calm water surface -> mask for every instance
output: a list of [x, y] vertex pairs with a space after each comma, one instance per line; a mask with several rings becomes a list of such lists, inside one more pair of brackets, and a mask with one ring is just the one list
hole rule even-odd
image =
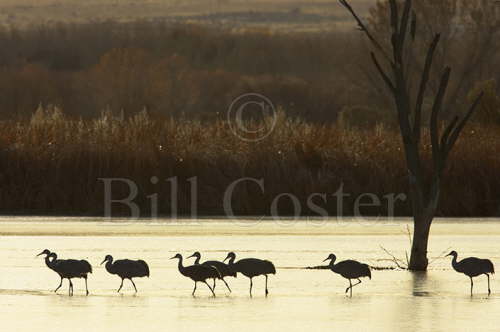
[[[414, 274], [404, 271], [372, 271], [373, 278], [354, 288], [354, 298], [344, 296], [347, 281], [327, 270], [306, 270], [302, 267], [321, 265], [330, 252], [334, 252], [340, 260], [352, 258], [377, 266], [392, 266], [379, 246], [383, 246], [402, 259], [409, 246], [405, 223], [380, 224], [375, 222], [361, 225], [355, 222], [342, 224], [313, 225], [305, 221], [289, 226], [266, 222], [251, 226], [228, 222], [206, 221], [202, 226], [164, 223], [151, 224], [109, 223], [75, 219], [58, 219], [52, 222], [39, 218], [2, 218], [0, 223], [0, 320], [4, 331], [165, 331], [197, 331], [202, 330], [225, 331], [255, 331], [259, 329], [270, 331], [322, 331], [335, 329], [350, 331], [498, 331], [500, 327], [500, 280], [492, 278], [492, 296], [486, 294], [486, 277], [475, 279], [475, 297], [469, 297], [469, 279], [451, 270], [450, 258], [438, 257], [451, 247], [463, 255], [489, 258], [500, 269], [500, 222], [491, 221], [471, 222], [460, 221], [440, 222], [434, 226], [430, 247], [431, 265], [428, 274]], [[202, 259], [223, 259], [228, 251], [236, 251], [238, 257], [257, 257], [272, 260], [277, 268], [277, 274], [269, 278], [270, 297], [264, 298], [264, 278], [254, 279], [254, 298], [248, 296], [249, 280], [242, 276], [227, 279], [234, 292], [230, 295], [222, 284], [216, 285], [217, 298], [211, 298], [205, 285], [199, 285], [196, 299], [191, 296], [193, 282], [178, 274], [176, 262], [168, 259], [178, 252], [186, 256], [197, 250], [202, 252]], [[67, 280], [57, 295], [50, 291], [58, 285], [58, 276], [44, 265], [43, 259], [34, 256], [47, 247], [57, 252], [61, 258], [86, 258], [93, 266], [94, 272], [89, 279], [90, 296], [84, 296], [84, 280], [75, 280], [75, 297], [67, 297]], [[116, 258], [142, 258], [150, 264], [151, 278], [137, 279], [138, 294], [134, 296], [132, 286], [126, 280], [123, 294], [115, 293], [121, 279], [110, 275], [99, 264], [107, 253]]]

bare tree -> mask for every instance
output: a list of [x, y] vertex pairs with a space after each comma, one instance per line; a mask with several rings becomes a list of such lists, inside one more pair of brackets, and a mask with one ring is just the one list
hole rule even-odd
[[[412, 63], [411, 51], [417, 30], [417, 16], [412, 9], [412, 0], [406, 0], [400, 5], [397, 0], [389, 0], [390, 22], [390, 45], [389, 49], [383, 47], [381, 43], [362, 21], [347, 0], [338, 1], [350, 12], [356, 21], [360, 30], [366, 35], [375, 51], [370, 53], [372, 60], [383, 81], [389, 90], [395, 105], [401, 135], [404, 147], [409, 180], [409, 190], [411, 198], [414, 223], [414, 229], [409, 268], [415, 271], [425, 271], [428, 265], [427, 250], [430, 230], [439, 202], [441, 182], [448, 158], [463, 129], [475, 110], [482, 97], [483, 93], [478, 95], [463, 117], [456, 116], [440, 131], [440, 114], [443, 108], [443, 103], [450, 79], [451, 67], [445, 67], [440, 76], [437, 92], [433, 97], [429, 127], [432, 150], [433, 169], [429, 175], [423, 168], [421, 152], [422, 140], [422, 112], [432, 70], [435, 53], [441, 37], [439, 33], [435, 34], [427, 49], [423, 68], [420, 73], [416, 90], [412, 88], [412, 77], [409, 73]], [[381, 55], [386, 63], [378, 61]]]
[[[467, 95], [478, 81], [485, 81], [491, 79], [498, 71], [497, 59], [499, 54], [500, 46], [497, 42], [500, 35], [500, 7], [491, 0], [415, 0], [412, 9], [419, 18], [416, 39], [412, 40], [411, 61], [417, 75], [423, 70], [428, 41], [438, 31], [440, 35], [440, 41], [433, 61], [434, 65], [443, 67], [447, 64], [453, 67], [454, 75], [450, 79], [444, 104], [443, 111], [460, 109], [466, 100]], [[367, 26], [385, 47], [390, 46], [391, 30], [389, 11], [390, 7], [389, 2], [378, 2], [370, 11], [367, 21]], [[439, 77], [431, 78], [428, 86], [428, 90], [436, 93], [439, 86]], [[449, 118], [454, 114], [441, 114]], [[397, 4], [401, 4], [403, 0], [397, 0]]]

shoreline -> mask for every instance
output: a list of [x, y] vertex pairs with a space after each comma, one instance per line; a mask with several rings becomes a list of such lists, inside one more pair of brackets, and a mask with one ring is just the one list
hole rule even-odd
[[[410, 219], [397, 219], [393, 221], [358, 221], [351, 219], [346, 219], [342, 221], [330, 220], [281, 220], [239, 219], [235, 220], [223, 219], [175, 220], [161, 219], [153, 221], [116, 219], [112, 221], [102, 219], [90, 218], [63, 217], [55, 218], [36, 217], [0, 217], [0, 236], [128, 236], [132, 237], [145, 236], [171, 237], [176, 236], [329, 236], [369, 236], [400, 235], [408, 238], [408, 231], [412, 232], [412, 223]], [[434, 222], [431, 231], [433, 235], [479, 236], [484, 235], [500, 235], [500, 219], [439, 219]]]

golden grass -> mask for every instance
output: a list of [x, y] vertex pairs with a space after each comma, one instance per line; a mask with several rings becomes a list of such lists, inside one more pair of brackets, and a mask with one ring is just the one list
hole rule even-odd
[[[275, 129], [266, 139], [255, 143], [242, 141], [232, 133], [225, 121], [202, 122], [182, 120], [152, 120], [145, 111], [126, 119], [105, 112], [99, 118], [91, 120], [74, 120], [67, 118], [56, 108], [38, 110], [30, 121], [9, 121], [0, 123], [0, 199], [3, 213], [70, 214], [86, 214], [99, 215], [103, 213], [103, 183], [97, 179], [105, 177], [122, 177], [131, 179], [137, 183], [140, 192], [136, 200], [145, 218], [150, 214], [148, 195], [158, 193], [160, 213], [170, 213], [170, 186], [165, 179], [177, 176], [179, 183], [179, 214], [190, 214], [190, 199], [189, 178], [198, 177], [198, 215], [223, 214], [222, 203], [224, 191], [231, 182], [242, 177], [263, 178], [266, 186], [263, 194], [256, 185], [241, 186], [234, 192], [233, 208], [237, 214], [269, 215], [272, 199], [281, 193], [293, 193], [302, 202], [303, 214], [312, 214], [306, 208], [307, 197], [313, 193], [327, 193], [329, 198], [325, 206], [331, 215], [337, 214], [336, 200], [330, 197], [343, 182], [345, 192], [352, 195], [344, 201], [343, 214], [353, 214], [353, 203], [358, 194], [369, 192], [382, 196], [391, 193], [406, 192], [407, 180], [399, 134], [380, 125], [372, 129], [351, 129], [336, 125], [315, 125], [287, 118], [280, 111]], [[439, 216], [493, 216], [499, 213], [500, 179], [497, 174], [500, 167], [500, 138], [497, 127], [467, 127], [452, 156], [443, 187]], [[396, 205], [397, 215], [410, 215], [409, 204]], [[126, 187], [117, 185], [113, 193], [118, 198], [125, 197], [128, 191]], [[291, 205], [283, 201], [280, 207], [280, 214], [289, 214], [293, 212]], [[367, 214], [387, 214], [382, 208], [363, 210]], [[128, 210], [116, 205], [115, 214], [126, 214]], [[158, 176], [161, 180], [157, 185], [150, 182], [151, 176]], [[422, 152], [427, 158], [430, 152], [427, 146]]]

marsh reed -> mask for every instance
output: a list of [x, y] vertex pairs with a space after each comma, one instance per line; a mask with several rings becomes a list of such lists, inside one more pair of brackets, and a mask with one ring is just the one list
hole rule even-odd
[[[171, 210], [170, 187], [166, 179], [177, 176], [179, 185], [178, 194], [179, 214], [190, 214], [190, 191], [189, 178], [197, 177], [197, 201], [199, 215], [224, 215], [222, 204], [224, 192], [230, 183], [242, 177], [250, 177], [264, 180], [265, 192], [251, 183], [234, 190], [233, 207], [235, 213], [246, 215], [269, 215], [272, 200], [281, 193], [291, 193], [299, 199], [303, 208], [300, 214], [315, 215], [305, 207], [308, 196], [314, 193], [327, 193], [326, 202], [316, 201], [332, 215], [339, 213], [337, 202], [330, 197], [342, 184], [344, 193], [351, 194], [344, 201], [342, 215], [352, 215], [354, 199], [362, 193], [374, 193], [381, 197], [390, 193], [407, 193], [407, 176], [398, 132], [380, 125], [367, 129], [351, 128], [340, 123], [327, 125], [312, 124], [285, 116], [284, 111], [279, 111], [277, 125], [267, 138], [258, 142], [245, 142], [234, 135], [224, 120], [205, 122], [176, 119], [163, 120], [153, 119], [145, 110], [129, 118], [104, 111], [98, 118], [85, 120], [68, 118], [58, 107], [39, 108], [29, 120], [0, 122], [0, 213], [103, 215], [103, 182], [98, 178], [125, 178], [133, 180], [138, 186], [139, 194], [135, 200], [146, 218], [150, 212], [150, 202], [147, 196], [156, 193], [159, 199], [159, 213], [168, 215]], [[494, 216], [499, 214], [500, 180], [498, 173], [500, 166], [500, 138], [497, 127], [486, 127], [473, 124], [467, 128], [453, 153], [443, 188], [442, 202], [439, 212], [440, 216]], [[279, 204], [280, 215], [293, 214], [293, 206], [286, 199]], [[388, 213], [383, 207], [362, 209], [364, 215], [384, 215]], [[112, 189], [117, 198], [126, 197], [128, 187], [118, 184]], [[409, 203], [396, 204], [396, 215], [408, 215], [410, 211]], [[117, 205], [113, 213], [126, 215], [129, 210]], [[155, 175], [161, 181], [154, 185], [150, 180]], [[430, 148], [427, 144], [422, 153], [428, 157]]]

